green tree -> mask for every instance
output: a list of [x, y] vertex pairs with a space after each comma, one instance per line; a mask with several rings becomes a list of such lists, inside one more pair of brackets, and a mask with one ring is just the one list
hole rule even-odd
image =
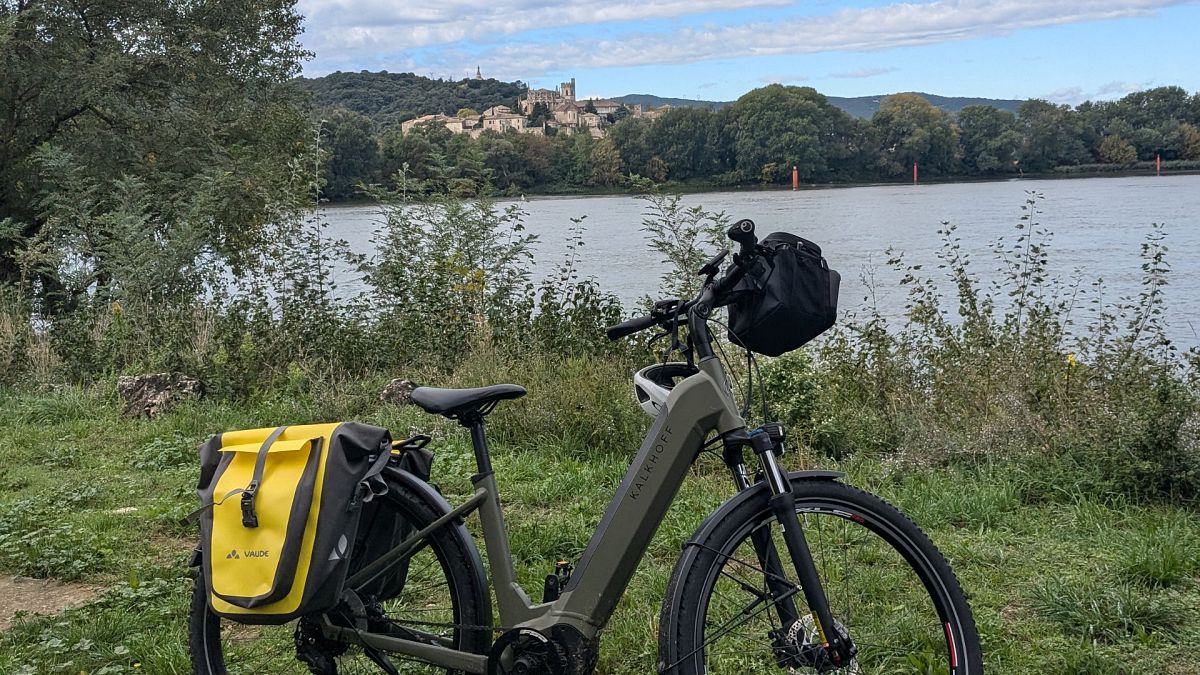
[[551, 111], [545, 103], [539, 102], [532, 107], [529, 117], [529, 126], [540, 126], [548, 120], [552, 118]]
[[1021, 138], [1014, 113], [989, 106], [980, 105], [964, 107], [957, 116], [964, 168], [968, 173], [986, 175], [1013, 171], [1021, 145]]
[[[47, 168], [74, 164], [70, 180], [101, 185], [133, 180], [147, 210], [146, 236], [169, 238], [186, 222], [198, 228], [189, 234], [220, 253], [235, 258], [242, 254], [295, 188], [290, 164], [312, 144], [312, 134], [296, 107], [292, 82], [306, 53], [297, 42], [302, 23], [290, 0], [227, 3], [221, 7], [157, 0], [92, 0], [88, 2], [0, 0], [0, 224], [9, 219], [8, 231], [0, 239], [0, 283], [17, 281], [20, 251], [37, 244], [47, 222], [41, 193], [62, 178], [42, 175]], [[41, 269], [39, 289], [59, 286], [55, 270]], [[46, 147], [59, 154], [49, 165], [37, 159]]]
[[614, 123], [622, 121], [630, 117], [632, 113], [626, 105], [621, 105], [611, 114], [612, 120]]
[[582, 112], [596, 114], [597, 112], [593, 99], [588, 99], [585, 104]]
[[455, 116], [458, 118], [463, 118], [478, 117], [480, 114], [476, 109], [467, 107], [468, 108], [461, 108], [456, 111]]
[[614, 125], [608, 129], [606, 137], [613, 142], [621, 158], [623, 164], [627, 171], [640, 175], [648, 176], [648, 163], [652, 154], [649, 144], [649, 135], [652, 124], [648, 119], [628, 118]]
[[846, 136], [854, 128], [848, 114], [829, 104], [825, 97], [809, 87], [787, 87], [775, 84], [752, 91], [740, 98], [730, 109], [729, 124], [722, 129], [734, 136], [732, 145], [737, 167], [750, 175], [758, 175], [765, 165], [776, 164], [776, 170], [770, 180], [779, 181], [786, 179], [792, 165], [798, 166], [800, 174], [806, 180], [827, 179], [844, 170], [850, 145]]
[[322, 144], [326, 149], [323, 196], [335, 200], [345, 199], [357, 193], [359, 185], [378, 182], [381, 163], [379, 143], [374, 135], [370, 119], [361, 114], [346, 110], [335, 110], [322, 123]]
[[1035, 99], [1023, 103], [1018, 109], [1018, 118], [1023, 137], [1020, 159], [1022, 169], [1032, 171], [1047, 171], [1059, 165], [1075, 165], [1090, 161], [1091, 154], [1083, 140], [1085, 134], [1084, 119], [1067, 105], [1057, 106], [1045, 101]]
[[915, 94], [899, 94], [885, 98], [870, 122], [880, 153], [880, 166], [885, 176], [907, 175], [914, 163], [919, 163], [922, 171], [933, 174], [949, 174], [957, 171], [959, 164], [959, 143], [958, 134], [948, 114], [935, 107], [922, 97]]
[[1180, 130], [1183, 148], [1183, 159], [1193, 160], [1200, 159], [1200, 128], [1193, 124], [1187, 123], [1181, 125]]
[[512, 132], [502, 134], [491, 131], [487, 131], [481, 135], [478, 141], [484, 156], [484, 167], [489, 173], [497, 189], [504, 190], [514, 186], [529, 187], [528, 174], [523, 162], [521, 153], [514, 140], [519, 134]]
[[604, 138], [594, 143], [591, 150], [591, 166], [590, 185], [601, 186], [613, 186], [620, 180], [622, 168], [621, 158], [615, 146], [611, 140]]
[[1137, 160], [1137, 152], [1133, 145], [1118, 136], [1112, 135], [1105, 137], [1099, 147], [1099, 160], [1104, 163], [1125, 165], [1134, 164]]
[[699, 107], [676, 108], [656, 119], [648, 136], [650, 151], [669, 165], [672, 178], [683, 180], [696, 177], [713, 175], [715, 164], [709, 135], [714, 115], [711, 109]]

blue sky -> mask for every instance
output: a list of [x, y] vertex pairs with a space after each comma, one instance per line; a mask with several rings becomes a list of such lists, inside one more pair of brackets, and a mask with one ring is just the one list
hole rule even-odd
[[310, 76], [341, 70], [384, 70], [452, 78], [469, 77], [479, 65], [485, 76], [549, 87], [574, 75], [580, 96], [611, 96], [638, 93], [729, 101], [756, 87], [773, 82], [811, 86], [828, 95], [853, 96], [908, 91], [997, 98], [1043, 98], [1072, 105], [1087, 99], [1114, 98], [1134, 90], [1171, 83], [1200, 91], [1200, 0], [911, 0], [907, 2], [806, 0], [431, 0], [300, 0], [299, 9], [306, 17], [305, 45], [317, 54], [304, 70]]

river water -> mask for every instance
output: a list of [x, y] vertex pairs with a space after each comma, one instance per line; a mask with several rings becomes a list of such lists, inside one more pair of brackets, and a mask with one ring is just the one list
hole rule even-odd
[[[779, 230], [795, 233], [820, 244], [831, 266], [843, 275], [841, 310], [852, 313], [862, 310], [868, 294], [887, 316], [902, 314], [906, 290], [899, 285], [900, 274], [887, 266], [888, 249], [903, 253], [908, 264], [923, 264], [923, 272], [938, 276], [939, 229], [944, 221], [955, 223], [963, 247], [973, 255], [972, 268], [986, 281], [999, 278], [999, 265], [989, 245], [1002, 236], [1013, 241], [1029, 191], [1039, 193], [1037, 220], [1053, 233], [1050, 246], [1050, 273], [1066, 282], [1078, 278], [1087, 290], [1096, 279], [1103, 279], [1103, 301], [1139, 293], [1142, 277], [1140, 248], [1153, 223], [1164, 224], [1171, 273], [1166, 295], [1171, 336], [1181, 348], [1200, 344], [1200, 175], [1100, 178], [802, 189], [798, 191], [711, 192], [686, 195], [684, 203], [756, 221], [760, 236]], [[586, 216], [585, 253], [578, 265], [582, 276], [593, 276], [632, 309], [641, 297], [656, 294], [663, 265], [648, 247], [641, 226], [645, 203], [631, 196], [533, 198], [522, 202], [528, 231], [539, 236], [535, 259], [535, 278], [548, 274], [562, 259], [571, 218]], [[378, 208], [370, 206], [341, 206], [325, 209], [329, 235], [346, 240], [357, 252], [370, 253], [372, 231], [378, 226]]]

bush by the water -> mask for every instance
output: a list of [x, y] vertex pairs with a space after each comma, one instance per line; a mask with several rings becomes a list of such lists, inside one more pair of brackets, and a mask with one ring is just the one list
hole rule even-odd
[[[8, 385], [107, 382], [119, 374], [172, 369], [196, 374], [217, 397], [235, 400], [353, 391], [396, 375], [431, 382], [526, 378], [525, 373], [472, 368], [477, 352], [530, 362], [576, 355], [580, 375], [610, 361], [612, 374], [651, 358], [644, 345], [612, 344], [603, 338], [603, 327], [620, 319], [621, 305], [593, 279], [580, 278], [575, 266], [586, 247], [585, 219], [574, 222], [564, 261], [543, 281], [528, 272], [537, 237], [525, 233], [521, 208], [456, 197], [453, 185], [402, 182], [400, 192], [376, 192], [380, 206], [375, 255], [355, 256], [325, 232], [319, 213], [277, 223], [258, 249], [243, 251], [237, 275], [221, 274], [222, 260], [196, 261], [196, 284], [177, 286], [172, 294], [137, 280], [141, 268], [107, 262], [110, 284], [83, 295], [70, 312], [33, 313], [36, 298], [12, 288], [1, 293], [0, 339], [6, 346], [0, 376]], [[979, 252], [963, 249], [952, 224], [943, 224], [937, 272], [897, 255], [889, 261], [910, 291], [902, 322], [888, 319], [885, 307], [844, 308], [842, 324], [811, 348], [763, 363], [771, 414], [782, 417], [815, 453], [837, 459], [863, 453], [917, 466], [978, 464], [1018, 458], [1027, 470], [1028, 498], [1057, 499], [1074, 493], [1192, 501], [1200, 494], [1200, 418], [1195, 389], [1196, 352], [1179, 353], [1166, 337], [1163, 289], [1169, 278], [1165, 228], [1155, 225], [1142, 248], [1144, 280], [1138, 295], [1102, 303], [1100, 282], [1056, 279], [1049, 273], [1052, 233], [1038, 221], [1038, 195], [1031, 195], [1011, 236], [997, 241], [990, 252], [1001, 272], [999, 280], [985, 285], [977, 273]], [[676, 197], [646, 195], [648, 243], [664, 257], [663, 295], [694, 291], [692, 269], [712, 246], [725, 216], [681, 207]], [[531, 429], [578, 429], [571, 411], [597, 405], [606, 397], [624, 397], [623, 385], [607, 387], [602, 376], [595, 390], [569, 392], [572, 403], [529, 419]], [[334, 267], [362, 270], [363, 288], [352, 293], [337, 286]], [[634, 424], [615, 422], [624, 441]]]

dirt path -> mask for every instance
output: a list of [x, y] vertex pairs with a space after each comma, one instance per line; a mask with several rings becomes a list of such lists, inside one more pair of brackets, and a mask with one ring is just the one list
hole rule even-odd
[[34, 614], [55, 614], [65, 609], [85, 603], [93, 597], [100, 589], [91, 585], [4, 575], [0, 577], [0, 631], [6, 630], [17, 612], [22, 611]]

